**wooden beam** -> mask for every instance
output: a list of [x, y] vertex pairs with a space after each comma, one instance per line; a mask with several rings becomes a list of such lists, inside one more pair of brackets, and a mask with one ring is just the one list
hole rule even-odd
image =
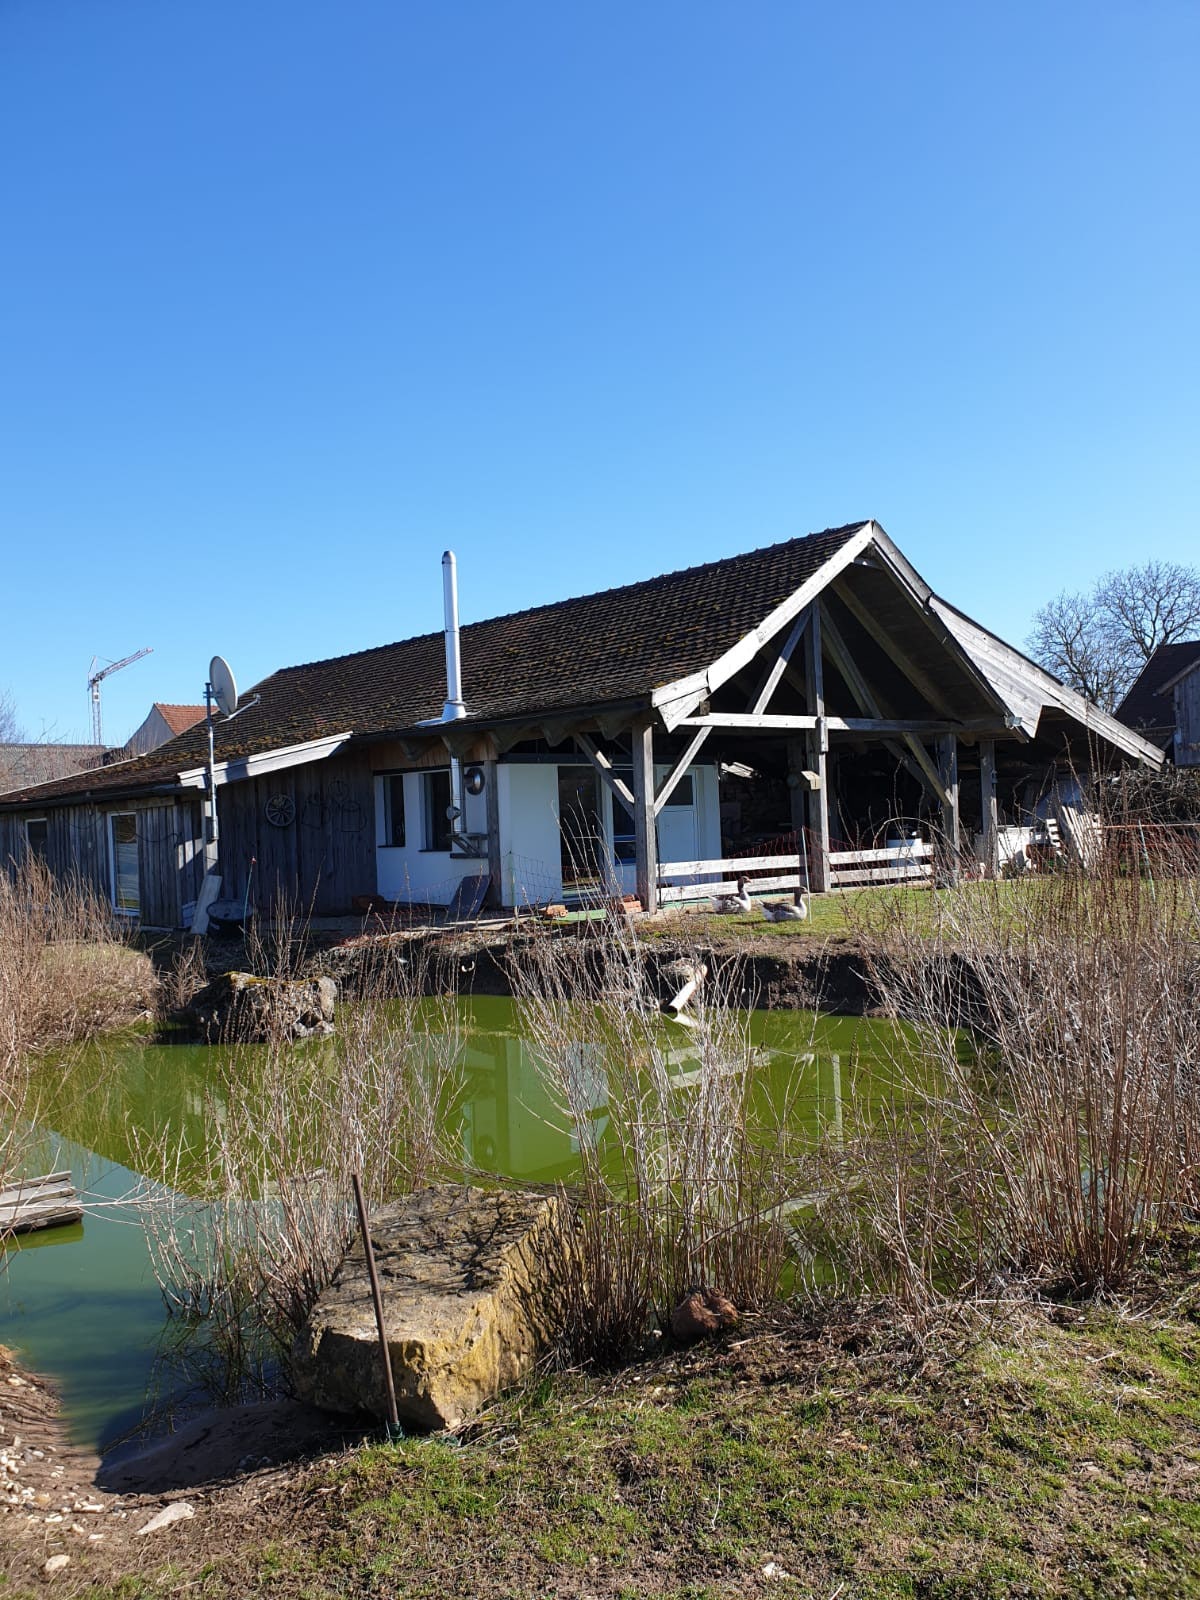
[[825, 712], [821, 618], [819, 605], [815, 600], [810, 608], [809, 622], [805, 633], [808, 710], [815, 722], [814, 730], [807, 735], [808, 767], [819, 775], [817, 787], [808, 793], [809, 836], [814, 846], [813, 889], [818, 893], [829, 893], [831, 886], [830, 842], [827, 751], [828, 745]]
[[653, 706], [661, 709], [663, 720], [668, 729], [679, 724], [681, 718], [675, 715], [675, 702], [686, 707], [688, 695], [694, 695], [692, 706], [707, 692], [713, 692], [753, 660], [765, 644], [803, 612], [828, 584], [872, 544], [877, 528], [871, 521], [845, 540], [839, 549], [804, 583], [769, 613], [759, 625], [737, 641], [705, 670], [655, 690], [651, 698]]
[[980, 740], [980, 768], [983, 862], [985, 874], [994, 878], [998, 870], [998, 829], [997, 778], [994, 740]]
[[503, 884], [499, 818], [498, 787], [498, 763], [494, 760], [483, 763], [487, 837], [487, 856], [490, 900], [497, 909], [503, 905]]
[[700, 729], [689, 742], [685, 750], [665, 780], [654, 801], [654, 815], [657, 816], [683, 777], [712, 730], [706, 727]]
[[820, 718], [810, 714], [789, 714], [734, 712], [711, 712], [682, 718], [677, 727], [721, 729], [730, 732], [814, 732], [822, 722], [826, 732], [860, 736], [864, 734], [934, 736], [950, 734], [968, 736], [995, 731], [995, 723], [990, 719], [981, 729], [972, 723], [907, 717], [864, 716], [858, 717], [829, 716]]
[[950, 854], [948, 869], [949, 882], [957, 883], [959, 879], [961, 843], [957, 738], [951, 733], [938, 738], [938, 766], [941, 782], [947, 793], [947, 802], [943, 807], [943, 831], [945, 846]]
[[[823, 608], [822, 617], [825, 634], [833, 658], [860, 706], [872, 716], [880, 717], [887, 703], [878, 699], [864, 678], [834, 621]], [[937, 768], [913, 733], [907, 732], [902, 736], [904, 751], [888, 742], [889, 749], [942, 804], [949, 798], [940, 783]]]
[[838, 581], [834, 591], [856, 620], [916, 689], [945, 717], [954, 714], [945, 696], [932, 677], [917, 665], [910, 656], [878, 622], [867, 607], [845, 581]]
[[750, 705], [751, 713], [758, 714], [763, 712], [790, 662], [795, 649], [807, 626], [810, 613], [807, 609], [795, 621], [782, 647], [766, 672]]
[[611, 762], [605, 753], [598, 748], [589, 736], [577, 732], [574, 736], [576, 743], [589, 760], [610, 792], [636, 821], [635, 797], [623, 780], [617, 777], [612, 768]]
[[658, 908], [658, 868], [656, 827], [653, 807], [654, 783], [653, 724], [647, 719], [635, 723], [633, 730], [633, 783], [636, 872], [636, 892], [644, 910], [650, 914]]

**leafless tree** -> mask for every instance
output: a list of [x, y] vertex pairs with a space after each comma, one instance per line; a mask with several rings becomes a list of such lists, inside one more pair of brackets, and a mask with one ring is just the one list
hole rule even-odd
[[1172, 562], [1153, 561], [1103, 575], [1089, 593], [1062, 593], [1035, 612], [1033, 628], [1025, 643], [1033, 658], [1068, 684], [1107, 710], [1114, 708], [1158, 646], [1200, 634], [1200, 569]]
[[0, 689], [0, 745], [20, 743], [24, 741], [24, 734], [18, 723], [15, 701], [10, 691]]

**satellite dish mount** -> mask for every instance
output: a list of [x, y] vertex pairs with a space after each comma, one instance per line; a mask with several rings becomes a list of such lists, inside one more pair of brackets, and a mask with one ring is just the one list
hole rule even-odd
[[226, 721], [257, 704], [261, 696], [255, 695], [244, 703], [240, 703], [235, 677], [227, 661], [219, 654], [211, 659], [208, 678], [205, 685], [205, 698], [208, 745], [208, 812], [206, 836], [206, 870], [215, 871], [217, 860], [218, 829], [216, 796], [213, 709], [215, 705]]

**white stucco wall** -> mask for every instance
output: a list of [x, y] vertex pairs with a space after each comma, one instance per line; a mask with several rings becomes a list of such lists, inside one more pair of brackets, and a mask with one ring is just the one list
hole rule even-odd
[[[501, 763], [496, 770], [504, 904], [542, 903], [562, 899], [561, 842], [558, 814], [558, 764], [549, 763]], [[376, 778], [377, 892], [391, 899], [447, 904], [461, 879], [486, 871], [486, 863], [419, 849], [422, 833], [420, 772], [403, 774], [407, 845], [401, 848], [387, 846], [383, 777]], [[718, 780], [715, 766], [692, 767], [693, 803], [691, 807], [665, 807], [660, 815], [660, 861], [715, 858], [721, 854]], [[486, 832], [486, 798], [465, 796], [465, 831]], [[620, 892], [633, 893], [637, 882], [634, 861], [616, 863], [615, 880]], [[602, 792], [602, 811], [608, 844], [612, 849], [614, 801], [605, 788]], [[664, 766], [657, 768], [657, 783], [663, 782], [670, 769]]]
[[[386, 844], [386, 814], [384, 800], [384, 775], [375, 778], [375, 809], [377, 892], [390, 900], [405, 901], [413, 900], [438, 905], [448, 904], [462, 879], [487, 873], [487, 860], [455, 857], [444, 851], [422, 850], [421, 772], [410, 772], [403, 775], [406, 843], [404, 847], [393, 847]], [[486, 800], [482, 797], [466, 797], [464, 823], [467, 832], [486, 832]]]

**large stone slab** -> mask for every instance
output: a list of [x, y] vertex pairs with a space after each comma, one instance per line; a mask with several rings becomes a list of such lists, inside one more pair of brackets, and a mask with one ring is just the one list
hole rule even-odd
[[[559, 1324], [557, 1307], [565, 1249], [560, 1202], [550, 1196], [438, 1184], [382, 1209], [370, 1218], [370, 1234], [380, 1277], [399, 1416], [406, 1424], [430, 1430], [456, 1426], [492, 1396], [524, 1376], [553, 1337]], [[295, 1343], [292, 1366], [300, 1394], [315, 1405], [342, 1412], [365, 1410], [386, 1417], [386, 1393], [362, 1238], [356, 1239]]]

